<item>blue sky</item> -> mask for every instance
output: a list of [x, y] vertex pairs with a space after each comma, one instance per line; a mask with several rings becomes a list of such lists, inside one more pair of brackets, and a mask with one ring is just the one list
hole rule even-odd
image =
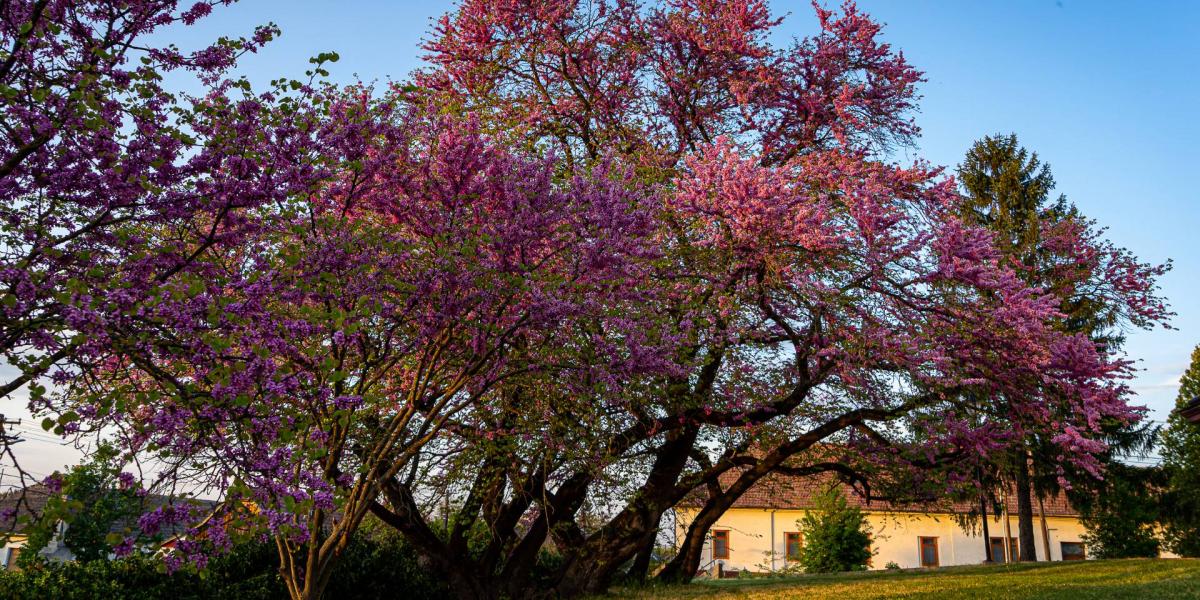
[[[883, 36], [927, 74], [918, 122], [924, 130], [918, 146], [901, 158], [923, 157], [935, 164], [954, 166], [974, 140], [986, 134], [1014, 132], [1051, 165], [1059, 187], [1082, 211], [1109, 228], [1109, 238], [1150, 262], [1174, 259], [1176, 268], [1162, 280], [1162, 289], [1178, 314], [1173, 331], [1131, 332], [1125, 350], [1144, 369], [1132, 385], [1157, 421], [1165, 418], [1173, 404], [1178, 381], [1194, 345], [1200, 342], [1200, 209], [1193, 177], [1200, 172], [1200, 120], [1195, 115], [1200, 94], [1200, 4], [1181, 0], [1146, 3], [1069, 0], [911, 1], [860, 0], [860, 8], [887, 24]], [[190, 50], [220, 35], [248, 35], [256, 24], [273, 21], [283, 29], [283, 36], [243, 62], [240, 70], [260, 84], [279, 76], [300, 76], [317, 53], [334, 49], [342, 59], [331, 68], [335, 80], [402, 78], [420, 63], [419, 43], [430, 29], [431, 19], [453, 8], [450, 2], [295, 0], [245, 0], [233, 6], [221, 8], [195, 26], [159, 36]], [[807, 2], [772, 2], [773, 11], [787, 17], [779, 33], [780, 41], [813, 32], [815, 20]], [[47, 450], [46, 440], [22, 449], [43, 473], [72, 460], [68, 453]]]
[[[1126, 350], [1145, 369], [1133, 385], [1158, 419], [1163, 419], [1173, 404], [1179, 377], [1200, 334], [1200, 254], [1193, 236], [1200, 235], [1200, 209], [1190, 175], [1198, 171], [1200, 123], [1195, 114], [1200, 88], [1200, 3], [1183, 1], [1146, 3], [1067, 0], [924, 1], [860, 0], [860, 8], [886, 24], [884, 38], [927, 74], [918, 121], [924, 131], [918, 148], [906, 152], [908, 158], [924, 157], [935, 164], [955, 166], [973, 141], [983, 135], [1013, 132], [1051, 166], [1061, 192], [1109, 230], [1109, 238], [1150, 262], [1175, 261], [1175, 268], [1161, 283], [1176, 312], [1175, 331], [1131, 332]], [[331, 68], [335, 79], [400, 79], [420, 64], [420, 45], [435, 18], [454, 7], [452, 2], [410, 2], [307, 0], [241, 0], [182, 32], [172, 31], [172, 40], [186, 50], [221, 34], [247, 34], [258, 23], [276, 22], [284, 34], [260, 53], [243, 60], [242, 71], [257, 82], [304, 72], [309, 57], [326, 50], [338, 51], [342, 59]], [[813, 32], [815, 20], [808, 2], [775, 2], [771, 10], [786, 18], [778, 33], [779, 42]]]

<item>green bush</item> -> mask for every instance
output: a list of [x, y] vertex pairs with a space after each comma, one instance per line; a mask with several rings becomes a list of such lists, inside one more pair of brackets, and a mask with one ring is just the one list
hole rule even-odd
[[181, 572], [169, 575], [160, 571], [161, 561], [150, 557], [130, 557], [125, 559], [110, 561], [77, 562], [34, 566], [22, 571], [6, 571], [0, 574], [0, 598], [11, 600], [43, 600], [49, 598], [60, 600], [159, 600], [200, 598], [204, 583], [194, 574]]
[[[278, 572], [278, 556], [272, 543], [255, 542], [236, 545], [229, 553], [214, 557], [203, 572], [182, 571], [167, 575], [160, 559], [147, 556], [133, 556], [117, 560], [44, 564], [21, 571], [0, 571], [0, 598], [7, 600], [286, 600], [287, 593]], [[426, 572], [419, 564], [416, 553], [396, 534], [369, 527], [355, 537], [338, 564], [325, 594], [326, 598], [405, 599], [440, 598], [448, 594], [444, 584]]]
[[807, 512], [799, 522], [804, 534], [804, 545], [801, 550], [800, 562], [808, 573], [827, 573], [858, 570], [863, 570], [871, 555], [869, 548], [870, 538], [864, 515], [858, 508], [849, 506], [845, 497], [837, 487], [831, 487], [816, 497], [814, 510]]

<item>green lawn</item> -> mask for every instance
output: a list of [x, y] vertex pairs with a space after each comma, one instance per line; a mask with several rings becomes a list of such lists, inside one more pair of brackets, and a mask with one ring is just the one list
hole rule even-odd
[[807, 600], [854, 600], [879, 598], [970, 599], [982, 598], [1087, 600], [1091, 599], [1134, 598], [1141, 600], [1188, 598], [1200, 599], [1200, 559], [1139, 559], [1014, 565], [953, 567], [924, 571], [876, 572], [785, 578], [765, 578], [698, 582], [687, 586], [613, 589], [607, 597], [673, 600], [696, 598], [741, 598], [758, 600], [792, 598]]

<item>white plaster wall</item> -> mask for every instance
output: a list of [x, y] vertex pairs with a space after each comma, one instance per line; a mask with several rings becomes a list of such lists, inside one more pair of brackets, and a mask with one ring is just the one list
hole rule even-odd
[[[940, 566], [979, 564], [985, 560], [985, 549], [981, 531], [966, 532], [948, 515], [931, 515], [908, 513], [867, 513], [867, 520], [871, 528], [873, 557], [869, 568], [882, 569], [891, 561], [903, 568], [920, 568], [919, 537], [937, 537]], [[727, 569], [758, 571], [779, 570], [786, 566], [786, 532], [802, 531], [796, 522], [804, 515], [803, 511], [756, 509], [731, 509], [711, 528], [730, 530], [730, 558], [718, 561]], [[1047, 517], [1050, 545], [1050, 560], [1062, 560], [1060, 542], [1080, 542], [1085, 529], [1076, 518]], [[678, 539], [682, 539], [691, 520], [689, 511], [680, 510], [677, 515]], [[989, 537], [1005, 537], [1003, 519], [994, 518], [989, 521]], [[1035, 517], [1036, 551], [1040, 560], [1045, 560], [1040, 521]], [[714, 566], [710, 541], [704, 548], [701, 566], [706, 569]], [[1009, 516], [1011, 537], [1019, 537], [1016, 517]], [[774, 550], [774, 564], [769, 553]]]

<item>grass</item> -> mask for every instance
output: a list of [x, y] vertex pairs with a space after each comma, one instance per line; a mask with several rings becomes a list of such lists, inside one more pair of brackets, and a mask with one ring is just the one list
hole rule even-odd
[[783, 578], [761, 578], [698, 582], [684, 586], [653, 586], [642, 588], [616, 588], [606, 598], [677, 600], [700, 598], [739, 598], [751, 600], [785, 599], [820, 600], [856, 600], [882, 598], [936, 599], [975, 599], [979, 598], [1088, 600], [1094, 599], [1135, 598], [1139, 600], [1189, 598], [1200, 599], [1200, 559], [1135, 559], [984, 566], [949, 567], [935, 570], [883, 571]]

